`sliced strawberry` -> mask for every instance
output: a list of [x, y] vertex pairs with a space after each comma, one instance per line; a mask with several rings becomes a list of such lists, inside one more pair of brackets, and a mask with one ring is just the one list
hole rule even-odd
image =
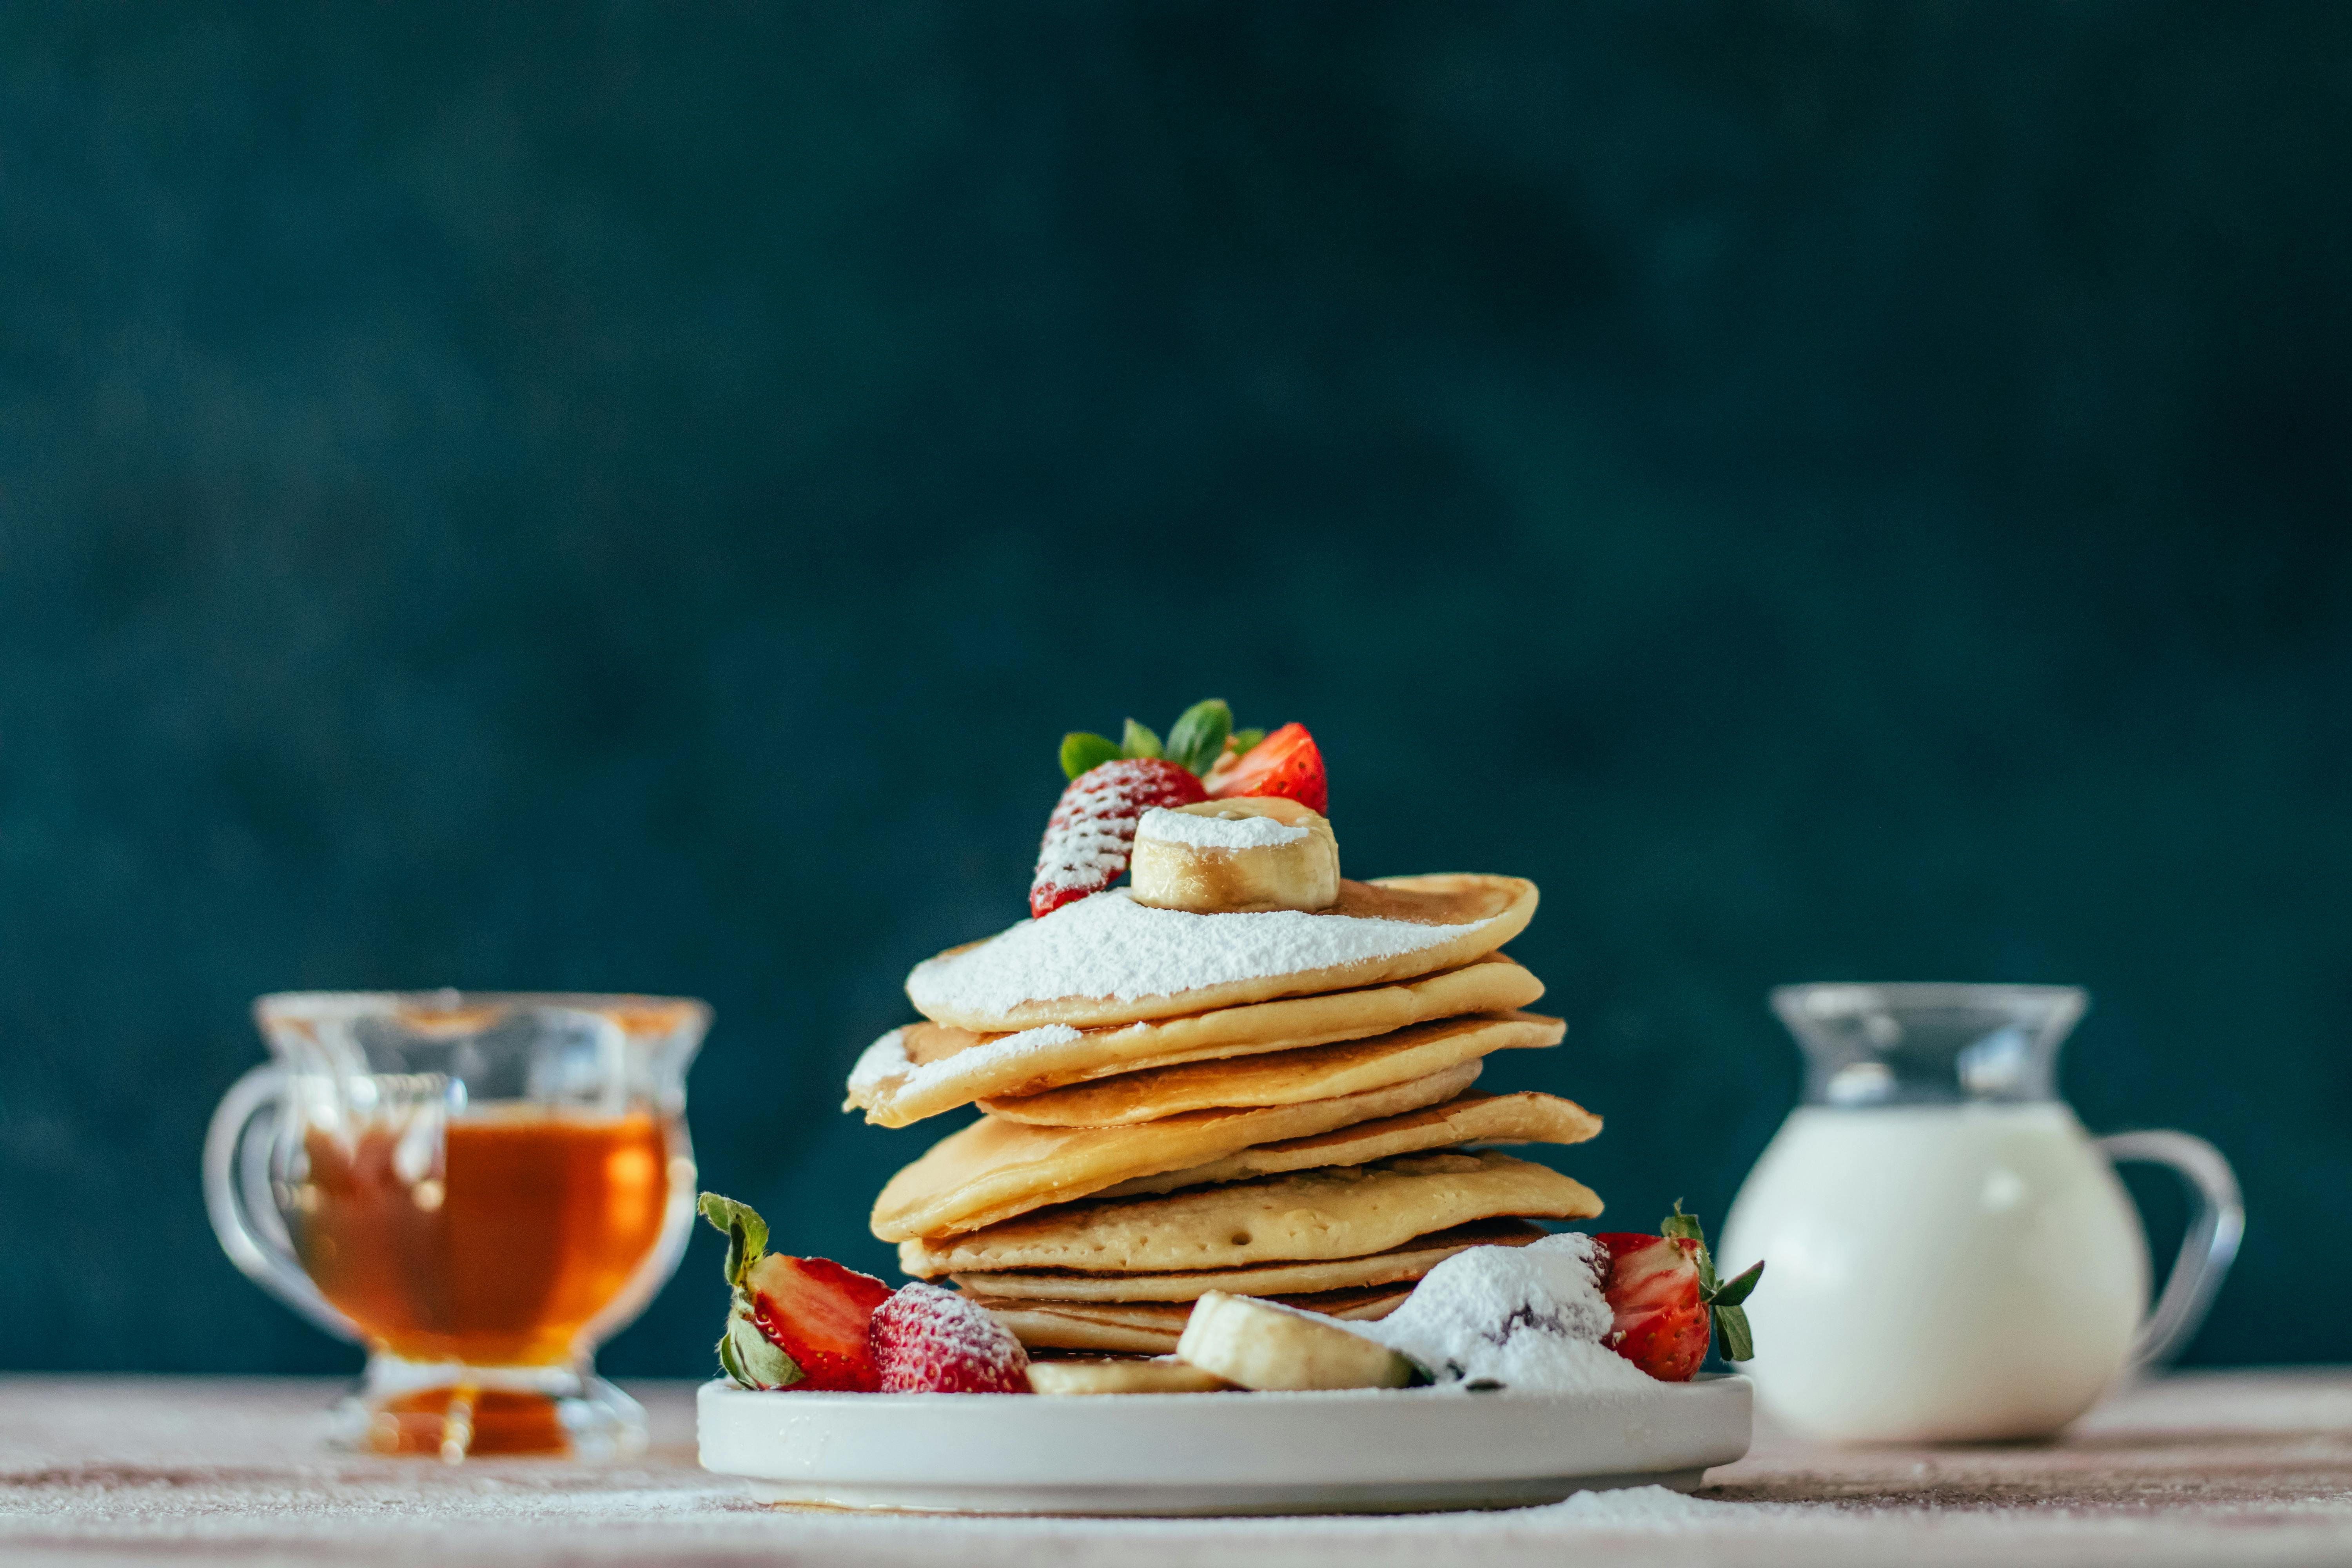
[[1276, 730], [1226, 766], [1223, 762], [1212, 773], [1209, 794], [1214, 798], [1246, 796], [1280, 796], [1293, 800], [1319, 814], [1328, 815], [1328, 784], [1323, 760], [1311, 735], [1303, 725], [1292, 721]]
[[1041, 918], [1067, 903], [1107, 889], [1127, 869], [1138, 822], [1148, 809], [1194, 804], [1208, 798], [1199, 779], [1184, 766], [1158, 757], [1106, 761], [1071, 781], [1051, 816], [1042, 841], [1030, 897], [1032, 914]]
[[890, 1288], [879, 1280], [824, 1258], [770, 1254], [751, 1268], [744, 1282], [751, 1321], [766, 1341], [796, 1363], [803, 1375], [792, 1387], [814, 1391], [873, 1392], [880, 1383], [868, 1346], [868, 1321], [876, 1308], [891, 1297]]
[[1688, 1381], [1704, 1363], [1711, 1340], [1719, 1333], [1726, 1361], [1750, 1360], [1754, 1352], [1742, 1303], [1752, 1291], [1764, 1268], [1760, 1262], [1729, 1282], [1718, 1282], [1697, 1218], [1682, 1213], [1680, 1205], [1662, 1226], [1663, 1236], [1604, 1232], [1592, 1237], [1600, 1255], [1602, 1291], [1615, 1320], [1605, 1343], [1651, 1375], [1664, 1381]]
[[1019, 1341], [976, 1302], [946, 1289], [918, 1283], [906, 1286], [874, 1310], [869, 1330], [872, 1360], [878, 1369], [880, 1391], [890, 1393], [1029, 1393], [1028, 1357]]
[[767, 1253], [768, 1226], [752, 1207], [713, 1193], [702, 1193], [697, 1205], [706, 1219], [730, 1238], [723, 1271], [731, 1289], [727, 1328], [717, 1347], [721, 1367], [735, 1383], [750, 1388], [871, 1391], [878, 1384], [867, 1346], [867, 1322], [874, 1309], [892, 1293], [885, 1283], [826, 1259]]
[[1713, 1330], [1702, 1296], [1694, 1243], [1631, 1233], [1607, 1233], [1593, 1237], [1610, 1261], [1603, 1293], [1613, 1312], [1613, 1326], [1604, 1342], [1656, 1379], [1686, 1382], [1704, 1361]]

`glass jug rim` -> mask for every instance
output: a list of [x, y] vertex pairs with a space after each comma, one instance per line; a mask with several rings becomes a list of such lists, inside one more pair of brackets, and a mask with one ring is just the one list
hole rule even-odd
[[532, 1006], [572, 1009], [612, 1017], [631, 1047], [659, 1043], [686, 1035], [698, 1037], [708, 1030], [714, 1015], [710, 1004], [695, 997], [634, 993], [470, 991], [452, 987], [429, 990], [310, 990], [268, 993], [253, 999], [252, 1014], [265, 1038], [274, 1038], [276, 1023], [348, 1023], [366, 1017], [404, 1014], [426, 1018], [437, 1015], [453, 1023], [457, 1015], [489, 1008]]
[[1796, 1005], [1813, 995], [1839, 993], [1853, 993], [1901, 1005], [1931, 1006], [2009, 999], [2053, 1003], [2074, 998], [2087, 1005], [2088, 991], [2081, 985], [2061, 984], [1985, 982], [1927, 982], [1817, 981], [1772, 986], [1768, 995], [1776, 1010]]
[[2060, 1099], [2055, 1079], [2057, 1052], [2090, 1007], [2089, 991], [2078, 985], [1959, 982], [1817, 982], [1772, 987], [1768, 996], [1771, 1010], [1796, 1039], [1805, 1061], [1804, 1105], [1861, 1110], [1898, 1105], [2053, 1101]]

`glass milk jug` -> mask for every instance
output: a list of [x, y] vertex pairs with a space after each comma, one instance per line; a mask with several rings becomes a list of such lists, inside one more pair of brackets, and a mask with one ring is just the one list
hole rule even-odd
[[[1770, 1415], [1808, 1436], [1844, 1442], [1928, 1442], [2020, 1438], [2051, 1434], [2083, 1413], [2127, 1369], [2166, 1360], [2193, 1333], [2233, 1256], [2244, 1222], [2235, 1178], [2221, 1154], [2202, 1140], [2170, 1131], [2091, 1138], [2053, 1089], [2055, 1053], [2088, 1004], [2078, 988], [1964, 984], [1816, 984], [1778, 988], [1770, 1001], [1807, 1056], [1807, 1092], [1744, 1183], [1717, 1249], [1726, 1277], [1766, 1258], [1765, 1280], [1747, 1304], [1759, 1354], [1744, 1366]], [[2128, 1159], [2169, 1164], [2189, 1183], [2198, 1203], [2182, 1251], [2152, 1314], [2145, 1234], [2110, 1162]]]

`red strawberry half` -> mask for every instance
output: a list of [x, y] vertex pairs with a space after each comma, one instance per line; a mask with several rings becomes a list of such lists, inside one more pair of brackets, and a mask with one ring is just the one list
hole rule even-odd
[[1222, 763], [1212, 773], [1210, 794], [1214, 799], [1244, 796], [1281, 796], [1297, 802], [1319, 814], [1328, 815], [1328, 790], [1324, 763], [1316, 742], [1304, 725], [1292, 721], [1273, 731], [1227, 766]]
[[1687, 1381], [1697, 1372], [1716, 1334], [1726, 1361], [1750, 1360], [1754, 1351], [1742, 1303], [1752, 1291], [1764, 1268], [1760, 1262], [1729, 1282], [1718, 1282], [1697, 1218], [1682, 1213], [1679, 1203], [1656, 1237], [1632, 1233], [1594, 1234], [1602, 1292], [1613, 1312], [1613, 1326], [1604, 1342], [1645, 1372], [1663, 1381]]
[[1186, 767], [1160, 758], [1132, 758], [1104, 762], [1076, 777], [1067, 786], [1050, 817], [1041, 845], [1030, 896], [1032, 914], [1041, 918], [1064, 905], [1108, 888], [1127, 868], [1139, 820], [1148, 809], [1195, 804], [1208, 797], [1199, 779]]
[[872, 1392], [879, 1386], [878, 1375], [868, 1348], [868, 1321], [874, 1310], [892, 1295], [884, 1282], [826, 1259], [769, 1254], [749, 1269], [745, 1287], [751, 1321], [768, 1342], [789, 1356], [801, 1370], [803, 1380], [790, 1386], [816, 1391]]
[[880, 1390], [888, 1393], [1029, 1393], [1028, 1359], [1021, 1342], [988, 1312], [968, 1298], [941, 1288], [919, 1283], [906, 1286], [874, 1310], [869, 1330], [872, 1359], [878, 1371]]
[[722, 1368], [734, 1382], [748, 1388], [871, 1392], [879, 1385], [869, 1347], [868, 1322], [876, 1308], [890, 1297], [891, 1289], [881, 1281], [826, 1259], [766, 1253], [767, 1225], [751, 1207], [715, 1194], [703, 1193], [698, 1205], [705, 1218], [730, 1237], [724, 1270], [731, 1290], [727, 1329], [717, 1348]]

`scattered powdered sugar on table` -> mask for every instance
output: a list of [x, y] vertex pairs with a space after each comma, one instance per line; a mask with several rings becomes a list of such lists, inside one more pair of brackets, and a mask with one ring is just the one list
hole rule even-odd
[[1137, 828], [1137, 838], [1177, 843], [1202, 848], [1234, 849], [1276, 847], [1297, 842], [1309, 837], [1309, 827], [1285, 824], [1270, 816], [1246, 816], [1226, 818], [1155, 807], [1144, 814]]
[[1582, 1233], [1561, 1233], [1521, 1247], [1479, 1247], [1456, 1254], [1430, 1270], [1399, 1309], [1377, 1322], [1351, 1323], [1349, 1329], [1411, 1357], [1440, 1382], [1490, 1380], [1508, 1388], [1560, 1394], [1654, 1389], [1656, 1381], [1601, 1343], [1612, 1325], [1612, 1314], [1595, 1281], [1592, 1242]]
[[940, 1082], [1035, 1051], [1073, 1042], [1081, 1037], [1079, 1030], [1065, 1025], [1048, 1025], [992, 1038], [929, 1063], [914, 1064], [905, 1050], [905, 1028], [892, 1030], [866, 1049], [853, 1068], [847, 1084], [853, 1098], [865, 1099], [882, 1092], [897, 1080], [896, 1092], [906, 1093], [930, 1088]]
[[1079, 900], [1041, 919], [1024, 921], [971, 951], [922, 963], [908, 977], [907, 991], [920, 1011], [998, 1015], [1031, 1002], [1076, 997], [1129, 1000], [1399, 956], [1450, 942], [1491, 922], [1487, 921], [1444, 924], [1291, 911], [1203, 914], [1138, 905], [1123, 888]]
[[1759, 1514], [1786, 1511], [1772, 1505], [1744, 1504], [1697, 1499], [1658, 1485], [1583, 1491], [1529, 1513], [1591, 1526], [1667, 1530], [1737, 1525], [1752, 1522]]

